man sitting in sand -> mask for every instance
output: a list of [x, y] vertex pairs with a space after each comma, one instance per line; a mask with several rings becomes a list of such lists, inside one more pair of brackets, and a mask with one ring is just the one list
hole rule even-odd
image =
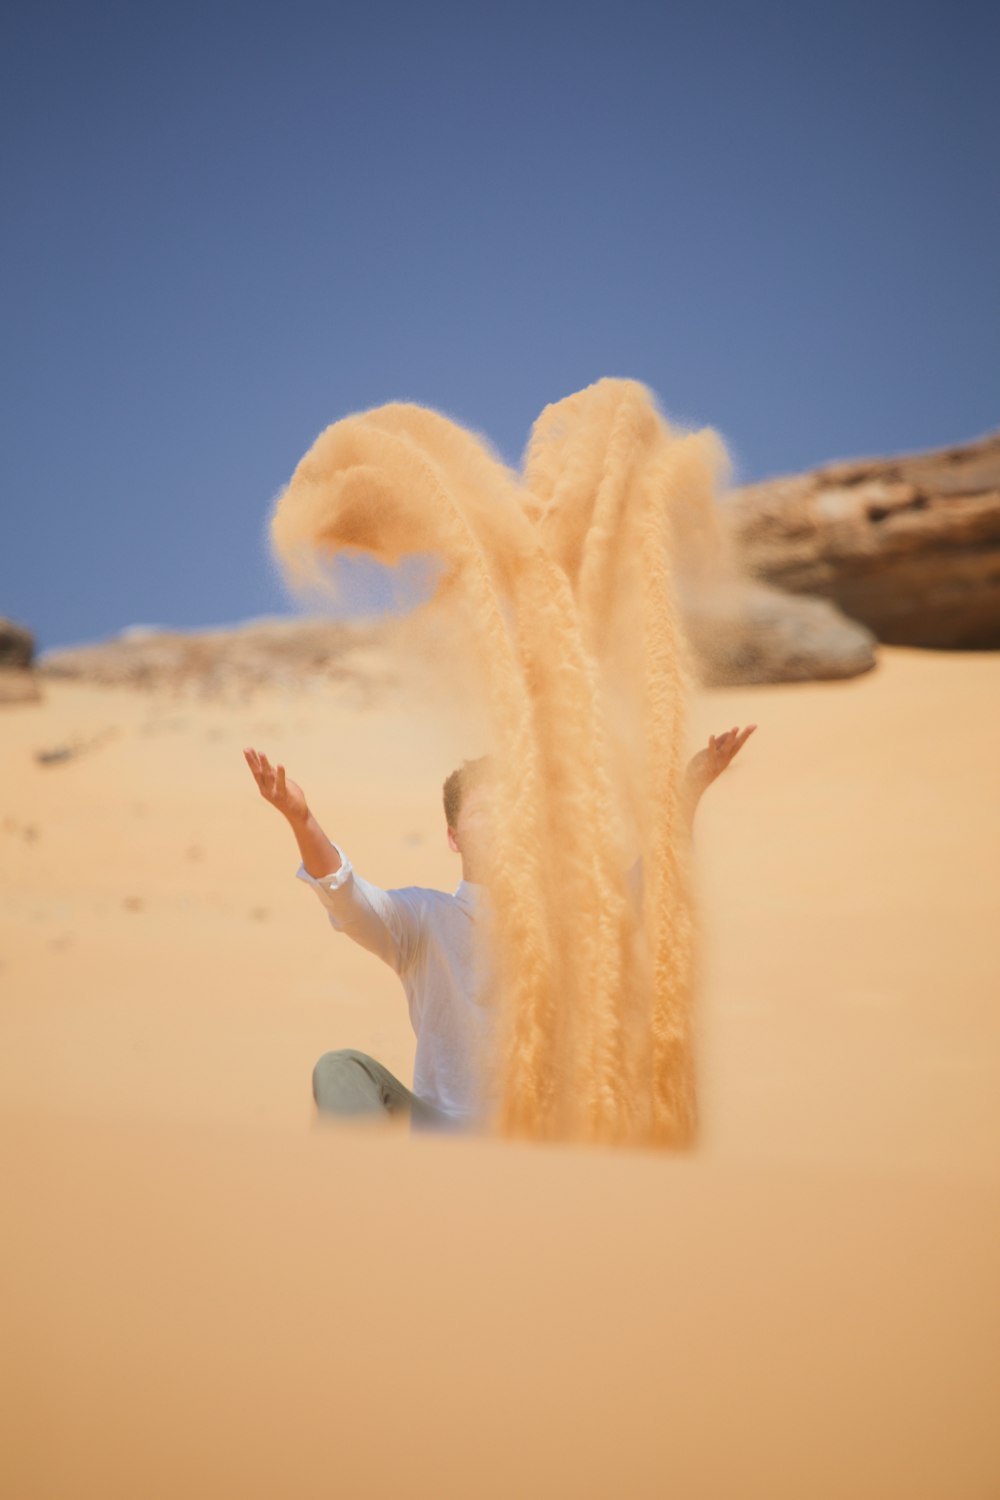
[[[485, 1120], [479, 1061], [490, 1046], [494, 1011], [489, 1002], [489, 973], [476, 929], [488, 925], [485, 760], [469, 762], [446, 778], [443, 790], [448, 845], [461, 858], [462, 878], [453, 894], [418, 887], [386, 891], [359, 877], [344, 852], [329, 840], [309, 808], [301, 788], [257, 749], [243, 751], [262, 797], [286, 817], [302, 857], [297, 876], [311, 885], [325, 908], [331, 924], [388, 963], [402, 979], [417, 1043], [412, 1091], [373, 1057], [349, 1048], [324, 1053], [313, 1071], [313, 1091], [318, 1109], [327, 1116], [410, 1117], [412, 1128], [473, 1130]], [[725, 769], [756, 727], [752, 725], [709, 738], [708, 746], [693, 757], [686, 772], [686, 808], [690, 828], [702, 793]]]

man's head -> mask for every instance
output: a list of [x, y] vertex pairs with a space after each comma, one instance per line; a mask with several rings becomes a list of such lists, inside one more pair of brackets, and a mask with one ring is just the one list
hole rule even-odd
[[476, 760], [464, 762], [463, 766], [449, 775], [443, 786], [443, 798], [449, 847], [461, 856], [463, 880], [480, 884], [487, 883], [489, 846], [489, 799], [491, 762], [487, 755]]

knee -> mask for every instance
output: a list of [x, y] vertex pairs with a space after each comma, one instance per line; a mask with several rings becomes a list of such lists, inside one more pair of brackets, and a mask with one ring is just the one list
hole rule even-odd
[[313, 1079], [314, 1091], [317, 1080], [321, 1081], [341, 1074], [352, 1067], [360, 1055], [355, 1049], [336, 1049], [324, 1053], [315, 1064], [312, 1075]]
[[312, 1075], [312, 1090], [314, 1099], [318, 1105], [328, 1105], [336, 1096], [338, 1083], [352, 1075], [358, 1068], [362, 1054], [355, 1049], [346, 1048], [329, 1051], [323, 1054], [315, 1064]]

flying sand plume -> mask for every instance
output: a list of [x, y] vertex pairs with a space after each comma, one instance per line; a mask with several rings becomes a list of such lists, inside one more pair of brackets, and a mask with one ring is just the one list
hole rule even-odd
[[[274, 510], [271, 542], [291, 583], [324, 583], [330, 558], [360, 552], [392, 566], [411, 556], [432, 554], [440, 566], [431, 608], [451, 623], [476, 668], [490, 727], [495, 804], [491, 893], [496, 913], [502, 1031], [495, 1125], [501, 1134], [680, 1147], [692, 1143], [696, 1126], [692, 1026], [697, 936], [681, 793], [688, 666], [675, 603], [675, 569], [708, 567], [721, 548], [712, 497], [729, 470], [725, 449], [713, 430], [681, 433], [670, 427], [640, 383], [606, 379], [544, 409], [533, 428], [521, 477], [505, 466], [481, 439], [425, 407], [395, 403], [333, 423], [304, 456]], [[628, 868], [641, 854], [642, 899], [633, 897]]]

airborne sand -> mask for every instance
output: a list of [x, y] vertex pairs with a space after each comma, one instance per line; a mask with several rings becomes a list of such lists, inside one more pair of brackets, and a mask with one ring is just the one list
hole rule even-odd
[[[390, 404], [334, 422], [315, 439], [274, 508], [271, 541], [292, 584], [321, 585], [344, 556], [361, 554], [384, 565], [430, 556], [438, 567], [430, 611], [445, 640], [433, 654], [449, 698], [467, 705], [484, 724], [494, 789], [489, 886], [496, 931], [494, 1008], [498, 1015], [495, 1130], [506, 1136], [678, 1147], [695, 1140], [697, 1119], [692, 1020], [698, 950], [683, 801], [683, 756], [690, 671], [676, 600], [680, 565], [725, 560], [714, 500], [729, 465], [717, 433], [675, 431], [639, 382], [607, 378], [545, 408], [532, 430], [521, 475], [503, 465], [484, 441], [437, 412], [411, 404]], [[641, 901], [630, 898], [629, 870], [641, 856]]]
[[[358, 1045], [408, 1079], [414, 1051], [398, 981], [374, 959], [336, 938], [300, 882], [288, 834], [247, 784], [240, 747], [256, 738], [295, 769], [328, 827], [372, 879], [453, 887], [458, 876], [440, 828], [439, 783], [461, 749], [414, 725], [410, 706], [387, 695], [364, 707], [343, 692], [260, 697], [247, 709], [51, 683], [45, 701], [4, 715], [0, 788], [0, 1088], [5, 1215], [0, 1492], [21, 1498], [329, 1495], [558, 1496], [981, 1497], [1000, 1491], [996, 1415], [1000, 1375], [1000, 979], [996, 940], [1000, 657], [883, 650], [878, 671], [850, 683], [701, 693], [691, 706], [691, 740], [750, 718], [761, 725], [745, 756], [705, 798], [694, 841], [709, 960], [701, 1023], [702, 1142], [692, 1156], [341, 1132], [313, 1124], [309, 1072], [327, 1047]], [[30, 752], [110, 729], [118, 734], [64, 765], [37, 766]]]

